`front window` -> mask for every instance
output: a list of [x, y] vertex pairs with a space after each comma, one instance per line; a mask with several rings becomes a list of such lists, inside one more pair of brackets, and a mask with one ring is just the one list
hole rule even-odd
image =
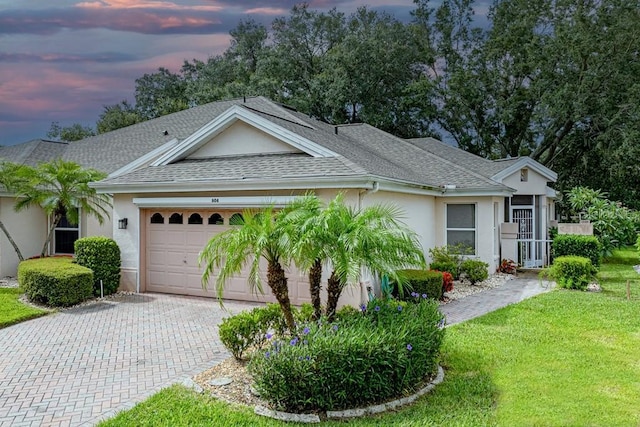
[[54, 253], [59, 254], [74, 254], [74, 243], [79, 237], [79, 224], [72, 225], [68, 220], [65, 212], [54, 230]]
[[476, 255], [476, 204], [448, 204], [446, 215], [446, 237], [448, 246], [463, 246], [465, 254]]

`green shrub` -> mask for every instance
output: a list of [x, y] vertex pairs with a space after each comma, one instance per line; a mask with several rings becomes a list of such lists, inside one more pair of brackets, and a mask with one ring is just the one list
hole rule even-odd
[[638, 252], [640, 252], [640, 234], [638, 234], [636, 240], [635, 247]]
[[92, 297], [93, 291], [93, 272], [88, 268], [75, 264], [71, 258], [62, 257], [26, 260], [20, 263], [18, 269], [18, 281], [28, 297], [33, 301], [51, 306], [70, 306], [84, 301]]
[[406, 282], [401, 296], [397, 284], [392, 282], [393, 288], [392, 295], [397, 298], [404, 300], [412, 300], [415, 294], [421, 295], [425, 294], [430, 298], [437, 301], [442, 298], [443, 278], [443, 273], [439, 271], [423, 270], [398, 270], [398, 276], [406, 278]]
[[597, 267], [599, 266], [603, 249], [601, 242], [595, 236], [564, 234], [555, 236], [552, 244], [553, 256], [556, 257], [571, 255], [579, 256], [589, 258], [591, 261], [593, 266]]
[[472, 284], [486, 280], [488, 277], [488, 264], [482, 261], [474, 259], [467, 259], [462, 262], [461, 269], [462, 272]]
[[335, 324], [309, 323], [298, 336], [284, 340], [274, 340], [262, 351], [253, 354], [249, 367], [259, 394], [277, 408], [290, 411], [336, 410], [378, 403], [414, 390], [429, 376], [436, 371], [439, 352], [444, 334], [442, 314], [438, 310], [437, 303], [426, 298], [415, 304], [407, 304], [392, 300], [373, 300], [360, 312], [345, 315], [344, 321]]
[[104, 295], [109, 295], [115, 293], [119, 287], [120, 279], [120, 269], [121, 263], [120, 250], [116, 242], [112, 239], [100, 236], [88, 237], [78, 239], [74, 244], [76, 263], [92, 270], [94, 274], [93, 294], [96, 296], [101, 296], [101, 287], [100, 282], [102, 281]]
[[554, 259], [553, 265], [549, 269], [550, 276], [557, 282], [558, 286], [565, 288], [582, 290], [586, 289], [592, 277], [596, 270], [589, 258], [578, 256], [562, 256]]
[[[287, 329], [286, 323], [279, 304], [268, 303], [263, 307], [258, 307], [224, 319], [219, 327], [219, 335], [223, 344], [232, 354], [236, 359], [241, 360], [247, 351], [253, 349], [261, 347], [264, 344], [267, 334], [272, 333], [282, 336]], [[294, 316], [298, 321], [305, 318], [307, 309], [303, 312], [292, 306]]]
[[463, 260], [463, 255], [471, 253], [469, 248], [461, 244], [457, 245], [452, 245], [430, 248], [429, 252], [432, 262], [429, 269], [441, 271], [445, 271], [451, 273], [454, 279], [458, 280], [461, 272], [460, 268]]

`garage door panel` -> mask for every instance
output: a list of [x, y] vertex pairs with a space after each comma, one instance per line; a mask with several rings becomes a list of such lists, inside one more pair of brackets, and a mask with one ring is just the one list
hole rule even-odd
[[[203, 290], [201, 279], [202, 270], [198, 265], [198, 256], [210, 238], [231, 228], [228, 225], [208, 225], [208, 218], [214, 213], [220, 213], [225, 219], [226, 224], [231, 214], [239, 211], [202, 210], [197, 212], [202, 216], [204, 224], [188, 224], [187, 219], [195, 210], [179, 209], [163, 210], [146, 211], [147, 230], [144, 243], [146, 255], [146, 287], [147, 291], [211, 297], [216, 297], [215, 284], [217, 277], [217, 272], [211, 275], [207, 290]], [[271, 302], [276, 301], [266, 283], [267, 262], [261, 258], [260, 266], [264, 295], [252, 292], [247, 279], [251, 263], [246, 263], [240, 273], [228, 280], [223, 294], [223, 298], [248, 301]], [[290, 298], [293, 304], [310, 301], [307, 279], [294, 268], [287, 269]], [[185, 224], [167, 224], [168, 217], [175, 212], [183, 215]], [[154, 212], [160, 212], [165, 218], [165, 224], [151, 224], [150, 219]]]

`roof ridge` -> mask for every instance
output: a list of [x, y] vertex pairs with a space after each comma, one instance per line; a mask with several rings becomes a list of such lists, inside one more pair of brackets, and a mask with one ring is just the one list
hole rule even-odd
[[285, 117], [283, 117], [260, 110], [257, 108], [248, 106], [246, 103], [240, 104], [245, 108], [265, 114], [274, 117], [284, 120], [288, 122], [303, 126], [315, 130], [313, 126], [292, 114], [285, 110], [285, 108], [278, 104], [262, 96], [260, 96], [255, 98], [257, 98], [269, 104], [274, 108], [281, 112]]

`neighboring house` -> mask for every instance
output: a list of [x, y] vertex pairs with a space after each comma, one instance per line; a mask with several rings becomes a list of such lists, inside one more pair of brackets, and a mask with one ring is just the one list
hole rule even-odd
[[[122, 251], [122, 289], [195, 295], [214, 295], [213, 286], [203, 291], [196, 257], [209, 237], [228, 228], [230, 218], [246, 208], [269, 204], [282, 205], [295, 196], [311, 191], [327, 201], [344, 191], [348, 202], [357, 207], [393, 202], [407, 213], [403, 221], [415, 230], [428, 257], [428, 248], [462, 242], [473, 248], [474, 255], [488, 263], [492, 273], [500, 263], [500, 223], [517, 221], [519, 237], [530, 241], [546, 239], [549, 219], [553, 219], [554, 192], [546, 185], [556, 180], [556, 173], [528, 158], [489, 161], [429, 138], [403, 140], [366, 124], [332, 126], [260, 97], [207, 104], [69, 144], [35, 140], [18, 146], [0, 148], [0, 158], [31, 163], [60, 157], [110, 173], [109, 177], [92, 185], [100, 192], [113, 195], [113, 215], [108, 225], [100, 228], [95, 221], [84, 218], [77, 230], [59, 230], [51, 252], [61, 249], [56, 242], [73, 231], [79, 236], [103, 234], [115, 238]], [[34, 210], [18, 217], [11, 210], [12, 199], [1, 198], [0, 215], [16, 232], [27, 256], [36, 251], [24, 242], [43, 242], [46, 219]], [[291, 299], [295, 304], [309, 301], [306, 277], [293, 269], [289, 277]], [[272, 300], [251, 294], [242, 275], [230, 283], [224, 297], [245, 300]], [[5, 238], [0, 238], [1, 275], [14, 274], [17, 260]], [[342, 302], [359, 303], [363, 290], [356, 288], [346, 293]], [[535, 265], [540, 254], [531, 251], [527, 254]]]

